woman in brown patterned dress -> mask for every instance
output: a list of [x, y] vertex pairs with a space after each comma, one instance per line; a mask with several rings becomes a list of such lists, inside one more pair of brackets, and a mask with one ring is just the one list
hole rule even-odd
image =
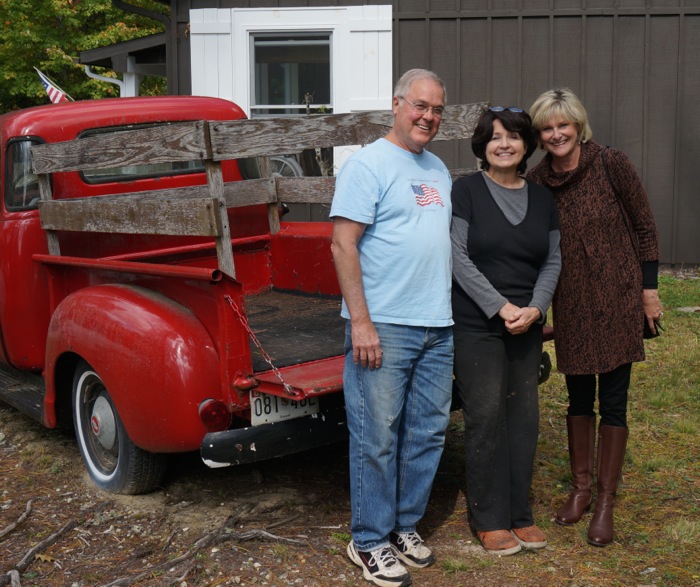
[[573, 490], [564, 506], [557, 512], [556, 521], [564, 526], [578, 522], [592, 502], [596, 418], [594, 408], [597, 385], [600, 417], [598, 436], [597, 491], [595, 510], [588, 532], [588, 543], [603, 547], [613, 540], [613, 505], [624, 457], [628, 433], [626, 418], [628, 390], [632, 363], [644, 360], [643, 315], [654, 331], [654, 320], [662, 317], [662, 305], [658, 295], [658, 235], [646, 192], [632, 163], [622, 151], [593, 143], [585, 107], [569, 89], [555, 89], [543, 93], [534, 103], [530, 111], [540, 144], [548, 154], [528, 175], [528, 179], [546, 186], [554, 193], [560, 220], [562, 267], [553, 307], [557, 369], [565, 375], [569, 399], [567, 422], [570, 463], [573, 476]]

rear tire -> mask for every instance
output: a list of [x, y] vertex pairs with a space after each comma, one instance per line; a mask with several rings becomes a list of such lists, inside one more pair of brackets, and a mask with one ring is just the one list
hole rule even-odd
[[151, 492], [159, 486], [165, 473], [165, 455], [150, 453], [139, 448], [130, 439], [107, 390], [98, 374], [86, 362], [81, 361], [76, 369], [73, 382], [72, 407], [75, 431], [81, 453], [91, 478], [101, 488], [108, 492], [133, 495]]

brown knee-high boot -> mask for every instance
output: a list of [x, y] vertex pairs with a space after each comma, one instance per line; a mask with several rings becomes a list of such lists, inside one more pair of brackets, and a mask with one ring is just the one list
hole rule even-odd
[[567, 501], [556, 514], [555, 521], [562, 525], [570, 525], [579, 521], [585, 512], [589, 509], [592, 499], [592, 490], [594, 463], [595, 437], [595, 416], [567, 416], [568, 443], [570, 463], [573, 479], [573, 490], [569, 495]]
[[598, 449], [598, 465], [597, 494], [595, 510], [588, 532], [588, 541], [591, 545], [600, 546], [605, 546], [613, 540], [613, 515], [615, 496], [620, 478], [625, 454], [628, 431], [626, 427], [606, 426], [599, 426]]

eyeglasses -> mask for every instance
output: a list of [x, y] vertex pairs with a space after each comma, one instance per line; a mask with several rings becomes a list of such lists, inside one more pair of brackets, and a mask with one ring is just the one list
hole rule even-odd
[[509, 111], [515, 113], [522, 113], [525, 111], [521, 109], [516, 107], [508, 107], [496, 106], [494, 107], [490, 107], [489, 110], [493, 112], [498, 112]]
[[433, 106], [435, 107], [428, 106], [422, 103], [414, 103], [410, 101], [403, 97], [399, 98], [403, 100], [417, 113], [424, 115], [431, 110], [433, 115], [439, 118], [443, 116], [444, 112], [444, 107], [440, 106]]

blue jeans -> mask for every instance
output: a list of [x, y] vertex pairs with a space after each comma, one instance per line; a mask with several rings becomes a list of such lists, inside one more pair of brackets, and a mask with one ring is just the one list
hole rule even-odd
[[450, 408], [453, 372], [453, 339], [451, 326], [437, 328], [375, 323], [383, 352], [382, 365], [377, 369], [365, 368], [352, 362], [351, 323], [346, 324], [344, 384], [344, 392], [350, 440], [351, 531], [356, 547], [366, 552], [389, 544], [389, 532], [412, 532], [424, 514], [435, 475], [443, 449]]

